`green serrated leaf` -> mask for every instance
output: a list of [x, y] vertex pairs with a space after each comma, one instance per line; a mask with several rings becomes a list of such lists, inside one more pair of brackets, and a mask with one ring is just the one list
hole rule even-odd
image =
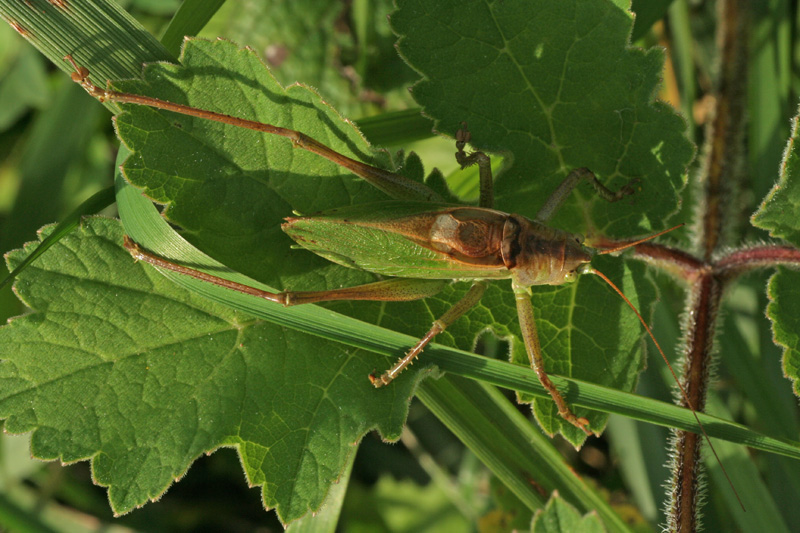
[[[280, 222], [294, 211], [308, 214], [331, 207], [386, 199], [382, 194], [362, 180], [311, 153], [295, 149], [287, 139], [179, 115], [162, 113], [140, 106], [126, 106], [129, 111], [115, 118], [120, 139], [134, 152], [122, 168], [126, 178], [158, 202], [167, 204], [166, 217], [181, 226], [187, 239], [233, 268], [275, 286], [309, 287], [293, 282], [299, 273], [314, 271], [317, 278], [325, 278], [326, 261], [290, 250], [292, 241], [280, 231]], [[252, 51], [241, 49], [231, 42], [191, 40], [183, 46], [182, 65], [152, 64], [145, 71], [145, 82], [126, 82], [119, 85], [125, 91], [142, 93], [204, 109], [223, 111], [267, 123], [294, 128], [355, 159], [372, 161], [372, 149], [352, 125], [344, 120], [310, 88], [298, 85], [283, 89]], [[360, 274], [330, 267], [334, 272], [332, 282], [342, 284], [362, 283], [370, 278]]]
[[[684, 122], [670, 108], [653, 100], [663, 60], [660, 51], [633, 49], [627, 44], [631, 28], [631, 15], [605, 1], [559, 2], [435, 2], [400, 1], [391, 22], [400, 39], [397, 49], [425, 77], [413, 87], [414, 97], [434, 120], [438, 131], [453, 132], [466, 120], [476, 147], [502, 153], [510, 163], [496, 181], [496, 204], [499, 209], [532, 217], [571, 169], [587, 166], [613, 189], [636, 177], [642, 180], [641, 190], [625, 201], [611, 205], [581, 188], [552, 221], [557, 227], [594, 234], [636, 234], [662, 227], [678, 205], [677, 191], [683, 186], [686, 166], [693, 156], [693, 146], [684, 136]], [[574, 287], [536, 289], [533, 298], [549, 371], [593, 381], [620, 378], [613, 386], [632, 387], [642, 362], [638, 354], [640, 330], [629, 310], [591, 279]], [[583, 438], [559, 418], [551, 403], [538, 399], [534, 412], [547, 432], [565, 431], [574, 444]], [[503, 328], [515, 325], [490, 322], [488, 326], [502, 333]], [[593, 418], [594, 427], [602, 427], [605, 417]], [[513, 310], [513, 300], [507, 297], [505, 311]], [[618, 319], [629, 321], [617, 330]]]
[[767, 307], [767, 316], [772, 320], [774, 341], [784, 348], [783, 361], [784, 375], [793, 382], [795, 395], [800, 396], [800, 338], [797, 333], [800, 329], [800, 309], [796, 296], [796, 288], [800, 282], [800, 274], [781, 267], [776, 274], [771, 278], [768, 287], [768, 295], [770, 302]]
[[390, 20], [399, 37], [398, 51], [425, 77], [413, 87], [413, 96], [436, 122], [436, 130], [453, 134], [463, 120], [468, 123], [475, 147], [513, 155], [513, 163], [497, 181], [497, 208], [532, 216], [571, 169], [590, 167], [613, 190], [634, 178], [642, 179], [641, 190], [631, 199], [612, 206], [583, 191], [581, 209], [574, 200], [562, 210], [556, 222], [573, 231], [621, 234], [662, 228], [679, 203], [676, 191], [683, 187], [686, 167], [693, 155], [693, 147], [684, 135], [685, 123], [671, 108], [653, 99], [663, 62], [663, 53], [657, 49], [644, 50], [628, 46], [632, 15], [604, 0], [555, 2], [455, 1], [430, 3], [423, 0], [398, 1], [399, 10]]
[[534, 533], [602, 533], [606, 531], [597, 513], [590, 513], [583, 516], [571, 505], [555, 492], [543, 510], [536, 513], [533, 519], [531, 530]]
[[[157, 201], [168, 205], [165, 214], [184, 229], [184, 235], [198, 246], [231, 267], [274, 286], [318, 289], [358, 284], [373, 279], [370, 275], [332, 265], [310, 254], [290, 250], [291, 241], [278, 229], [282, 218], [294, 211], [304, 213], [387, 198], [362, 181], [315, 155], [294, 149], [286, 139], [136, 106], [127, 106], [127, 112], [117, 117], [117, 128], [121, 138], [135, 153], [124, 165], [125, 176]], [[353, 158], [381, 165], [389, 164], [385, 156], [373, 157], [373, 150], [356, 131], [312, 91], [299, 85], [283, 90], [254, 54], [225, 41], [209, 42], [194, 39], [185, 44], [181, 66], [158, 64], [147, 67], [144, 82], [119, 83], [122, 89], [296, 129]], [[641, 332], [634, 315], [606, 288], [601, 288], [594, 279], [573, 287], [536, 289], [534, 298], [549, 371], [630, 390], [642, 365], [639, 347]], [[375, 321], [414, 335], [422, 335], [469, 287], [462, 283], [446, 290], [440, 296], [409, 304], [334, 304], [331, 308], [367, 321]], [[477, 335], [489, 327], [502, 336], [520, 337], [513, 297], [506, 284], [490, 290], [483, 302], [437, 340], [470, 349]], [[655, 124], [648, 128], [612, 110], [608, 111], [632, 135], [625, 149], [631, 154], [654, 142], [645, 139], [658, 134], [668, 139], [670, 134], [681, 135], [683, 124], [672, 114], [663, 114], [665, 122], [657, 121], [649, 98], [654, 86], [657, 62], [650, 64], [652, 77], [630, 97], [643, 108], [637, 112]], [[539, 399], [536, 412], [546, 431], [556, 433], [563, 427], [572, 442], [579, 445], [585, 435], [562, 421], [550, 403]], [[530, 178], [509, 170], [497, 184], [517, 184], [519, 200], [529, 199], [523, 212], [533, 216], [530, 206], [538, 202]], [[639, 216], [643, 221], [652, 212], [636, 200], [620, 207], [599, 203], [607, 216], [620, 210], [617, 222]], [[577, 144], [583, 134], [580, 121], [564, 122], [565, 140], [574, 137]], [[686, 149], [683, 164], [678, 154], [657, 154], [682, 170], [691, 149]], [[610, 102], [588, 102], [595, 117], [599, 105], [620, 104], [614, 99]], [[407, 163], [410, 174], [422, 175], [413, 158]], [[594, 415], [593, 428], [602, 428], [606, 416]], [[481, 82], [485, 88], [497, 83], [490, 76]], [[506, 16], [507, 32], [515, 22]], [[689, 143], [674, 143], [678, 152]], [[609, 319], [607, 323], [597, 320], [598, 313]], [[580, 92], [579, 87], [564, 86], [571, 92]], [[413, 41], [418, 35], [408, 35], [403, 42]], [[533, 121], [528, 131], [543, 126]], [[525, 148], [516, 145], [527, 158]]]
[[800, 116], [795, 116], [792, 120], [792, 130], [784, 154], [778, 181], [763, 201], [758, 211], [753, 215], [752, 220], [753, 225], [768, 230], [772, 236], [784, 239], [795, 245], [800, 245], [800, 192], [798, 181], [800, 177], [800, 157], [797, 151], [796, 141], [798, 137], [798, 122]]
[[[378, 426], [387, 437], [398, 437], [408, 406], [391, 394], [379, 399], [366, 378], [375, 363], [368, 353], [263, 322], [180, 289], [152, 269], [135, 263], [121, 246], [122, 230], [118, 222], [96, 217], [65, 238], [20, 276], [15, 287], [20, 297], [37, 312], [15, 319], [0, 331], [0, 345], [4, 346], [0, 411], [7, 432], [18, 433], [32, 431], [32, 453], [39, 458], [69, 462], [91, 458], [96, 483], [108, 486], [110, 502], [116, 513], [124, 513], [162, 494], [201, 455], [223, 446], [237, 447], [249, 483], [262, 486], [265, 506], [275, 507], [283, 521], [290, 521], [319, 506], [364, 432]], [[31, 248], [9, 254], [9, 266], [19, 264]]]

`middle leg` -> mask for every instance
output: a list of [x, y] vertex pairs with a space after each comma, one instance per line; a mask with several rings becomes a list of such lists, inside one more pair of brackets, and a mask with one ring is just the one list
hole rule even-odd
[[600, 197], [610, 202], [615, 202], [635, 192], [634, 186], [640, 181], [638, 178], [633, 179], [619, 190], [615, 192], [604, 186], [588, 168], [579, 168], [572, 171], [556, 189], [547, 200], [539, 211], [536, 216], [536, 221], [544, 223], [551, 219], [564, 202], [575, 187], [583, 180], [588, 181], [592, 186]]
[[377, 388], [387, 385], [419, 356], [425, 346], [431, 342], [435, 336], [442, 332], [477, 303], [483, 295], [487, 285], [485, 281], [475, 281], [465, 296], [450, 308], [443, 316], [436, 320], [426, 335], [408, 352], [396, 362], [394, 366], [379, 376], [370, 375], [371, 382]]

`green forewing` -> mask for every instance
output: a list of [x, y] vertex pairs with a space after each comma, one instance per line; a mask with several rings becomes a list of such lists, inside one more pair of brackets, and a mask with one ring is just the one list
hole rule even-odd
[[340, 208], [306, 217], [293, 218], [283, 225], [283, 230], [303, 247], [338, 264], [382, 275], [411, 278], [442, 279], [508, 278], [510, 274], [507, 269], [471, 267], [457, 262], [445, 254], [416, 243], [404, 235], [390, 229], [391, 222], [423, 214], [436, 213], [437, 209], [447, 207], [429, 203], [391, 202], [378, 203]]

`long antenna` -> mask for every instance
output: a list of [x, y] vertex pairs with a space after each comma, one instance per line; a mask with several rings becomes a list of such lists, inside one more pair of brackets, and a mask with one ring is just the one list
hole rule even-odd
[[598, 255], [607, 254], [618, 252], [637, 245], [642, 243], [653, 239], [662, 235], [683, 227], [685, 224], [684, 222], [673, 227], [632, 242], [627, 243], [613, 248], [608, 248], [601, 251], [597, 252]]
[[743, 511], [746, 511], [741, 499], [713, 445], [706, 431], [697, 414], [697, 412], [688, 395], [652, 331], [636, 308], [624, 294], [606, 275], [591, 267], [582, 272], [593, 274], [602, 278], [625, 302], [634, 312], [642, 325], [645, 329], [661, 355], [678, 386], [684, 399], [691, 411], [702, 433], [735, 495]]

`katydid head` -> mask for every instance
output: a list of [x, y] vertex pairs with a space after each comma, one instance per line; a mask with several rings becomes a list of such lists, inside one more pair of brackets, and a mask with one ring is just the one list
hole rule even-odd
[[659, 236], [683, 226], [682, 224], [635, 241], [598, 251], [593, 248], [584, 245], [584, 237], [546, 226], [517, 215], [509, 215], [503, 230], [502, 255], [505, 266], [511, 270], [515, 284], [524, 287], [535, 285], [558, 285], [575, 281], [580, 274], [593, 272], [589, 261], [596, 255], [618, 252]]

